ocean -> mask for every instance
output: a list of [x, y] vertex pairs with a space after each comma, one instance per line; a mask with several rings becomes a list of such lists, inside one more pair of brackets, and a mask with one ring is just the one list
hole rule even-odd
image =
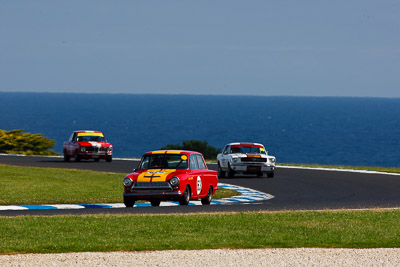
[[270, 154], [276, 156], [278, 163], [295, 163], [367, 166], [400, 167], [400, 99], [333, 97], [280, 97], [240, 96], [188, 95], [155, 95], [109, 94], [23, 93], [4, 93], [0, 94], [0, 129], [6, 130], [21, 129], [31, 133], [40, 133], [55, 141], [54, 151], [61, 153], [63, 143], [74, 130], [101, 130], [114, 147], [114, 157], [139, 157], [145, 152], [158, 149], [168, 144], [181, 144], [183, 140], [195, 139], [205, 141], [221, 150], [226, 143], [239, 141], [263, 143]]

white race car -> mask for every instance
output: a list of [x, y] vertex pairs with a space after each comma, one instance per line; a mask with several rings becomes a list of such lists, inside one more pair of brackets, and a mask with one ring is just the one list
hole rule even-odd
[[262, 176], [265, 174], [270, 178], [274, 177], [275, 162], [276, 158], [268, 154], [263, 145], [258, 143], [241, 143], [230, 143], [225, 146], [223, 152], [217, 155], [218, 173], [219, 178], [228, 177], [233, 177], [236, 173], [241, 174], [257, 174], [257, 176]]

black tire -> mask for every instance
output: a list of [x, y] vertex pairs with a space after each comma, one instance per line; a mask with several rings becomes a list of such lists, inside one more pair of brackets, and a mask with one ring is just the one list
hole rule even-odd
[[273, 178], [274, 176], [274, 171], [270, 171], [272, 172], [268, 172], [267, 175], [268, 178]]
[[95, 162], [99, 162], [99, 158], [95, 158], [94, 160]]
[[112, 162], [112, 155], [108, 156], [106, 156], [106, 162]]
[[161, 200], [152, 200], [150, 201], [151, 205], [152, 206], [160, 206]]
[[135, 200], [128, 198], [124, 197], [124, 205], [127, 207], [133, 207], [135, 203]]
[[226, 173], [224, 173], [226, 172], [222, 170], [218, 161], [218, 175], [217, 173], [219, 179], [220, 178], [224, 178]]
[[228, 162], [228, 170], [227, 175], [229, 178], [233, 178], [235, 174], [235, 173], [231, 168]]
[[259, 177], [263, 177], [263, 172], [258, 172], [257, 175]]
[[74, 158], [76, 162], [79, 162], [81, 159], [81, 157], [78, 153], [78, 151], [75, 151], [75, 153]]
[[66, 151], [62, 152], [64, 153], [64, 160], [65, 162], [69, 162], [70, 161], [70, 157], [68, 155]]
[[190, 201], [190, 190], [189, 185], [187, 185], [184, 192], [182, 196], [179, 200], [179, 204], [182, 205], [188, 205]]
[[209, 205], [211, 203], [213, 195], [212, 193], [213, 191], [213, 187], [211, 186], [210, 185], [208, 193], [206, 197], [201, 199], [202, 206], [203, 205]]

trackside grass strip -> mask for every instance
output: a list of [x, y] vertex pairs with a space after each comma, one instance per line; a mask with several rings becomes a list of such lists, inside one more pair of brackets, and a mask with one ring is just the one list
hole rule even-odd
[[370, 210], [368, 211], [310, 211], [211, 214], [167, 215], [99, 215], [77, 216], [38, 216], [30, 217], [26, 216], [10, 218], [6, 217], [0, 217], [0, 253], [44, 253], [94, 251], [125, 251], [191, 249], [240, 248], [281, 248], [304, 247], [347, 248], [385, 248], [400, 247], [400, 210]]
[[[0, 165], [0, 205], [44, 204], [82, 204], [105, 203], [118, 203], [122, 202], [122, 198], [123, 188], [122, 183], [125, 173], [111, 173], [82, 170], [60, 169], [29, 167], [24, 167], [4, 165]], [[222, 198], [240, 194], [235, 191], [220, 188], [213, 197], [216, 198]]]

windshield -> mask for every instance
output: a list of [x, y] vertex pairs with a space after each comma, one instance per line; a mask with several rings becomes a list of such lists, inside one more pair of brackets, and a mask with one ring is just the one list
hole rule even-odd
[[87, 135], [83, 136], [78, 136], [77, 139], [78, 142], [105, 142], [105, 138], [102, 136], [92, 136]]
[[140, 169], [144, 170], [145, 169], [188, 169], [188, 158], [186, 155], [180, 154], [152, 154], [150, 155], [145, 155], [142, 160], [140, 167]]
[[251, 154], [266, 154], [265, 149], [261, 147], [243, 146], [232, 146], [231, 148], [231, 152], [232, 154], [236, 153]]

